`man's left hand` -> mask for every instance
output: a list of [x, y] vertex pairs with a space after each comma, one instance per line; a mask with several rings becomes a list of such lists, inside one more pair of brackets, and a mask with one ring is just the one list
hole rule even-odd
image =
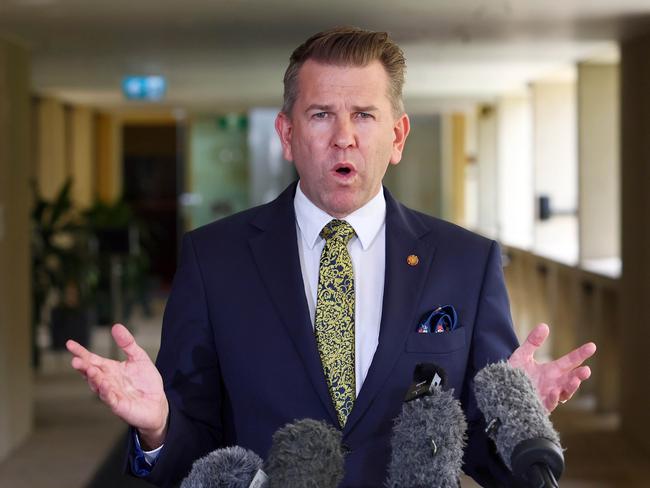
[[545, 341], [549, 334], [549, 326], [543, 323], [538, 325], [531, 331], [526, 340], [511, 356], [508, 361], [511, 366], [519, 368], [526, 372], [536, 389], [541, 402], [549, 412], [553, 411], [557, 406], [559, 402], [564, 402], [571, 398], [580, 386], [581, 382], [589, 378], [591, 374], [590, 368], [581, 364], [594, 354], [597, 346], [591, 342], [585, 344], [556, 360], [545, 363], [538, 363], [534, 358], [534, 353]]

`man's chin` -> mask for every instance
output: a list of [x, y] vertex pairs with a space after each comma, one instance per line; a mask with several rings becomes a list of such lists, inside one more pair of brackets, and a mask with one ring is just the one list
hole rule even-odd
[[332, 216], [340, 219], [345, 217], [362, 207], [365, 202], [362, 202], [357, 195], [343, 195], [331, 200], [327, 203], [325, 211]]

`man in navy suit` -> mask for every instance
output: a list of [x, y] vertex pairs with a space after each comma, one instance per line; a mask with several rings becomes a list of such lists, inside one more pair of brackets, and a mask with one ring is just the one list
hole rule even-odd
[[[590, 342], [557, 361], [539, 365], [532, 356], [548, 333], [548, 327], [540, 324], [518, 350], [496, 243], [429, 216], [405, 208], [380, 184], [389, 164], [398, 164], [409, 132], [409, 120], [403, 109], [401, 96], [405, 64], [401, 50], [386, 34], [342, 27], [314, 35], [294, 51], [285, 76], [285, 103], [275, 122], [286, 160], [294, 162], [300, 178], [274, 201], [197, 229], [184, 237], [181, 257], [164, 318], [161, 347], [155, 367], [124, 326], [115, 325], [111, 333], [128, 358], [123, 363], [102, 358], [71, 341], [67, 344], [74, 357], [71, 364], [86, 377], [92, 390], [134, 429], [130, 449], [129, 470], [161, 486], [174, 485], [187, 474], [194, 460], [219, 447], [238, 444], [266, 457], [273, 433], [285, 424], [304, 417], [323, 420], [341, 428], [347, 452], [343, 487], [381, 487], [386, 476], [391, 428], [418, 363], [434, 363], [446, 369], [449, 384], [462, 403], [470, 426], [463, 470], [485, 486], [508, 484], [508, 473], [490, 445], [472, 391], [473, 375], [487, 363], [506, 359], [529, 374], [548, 410], [570, 397], [591, 372], [581, 363], [596, 350]], [[333, 220], [347, 222], [355, 232], [346, 247], [354, 274], [354, 322], [353, 407], [343, 421], [332, 397], [313, 320], [319, 305], [319, 261], [327, 242], [321, 230]], [[440, 304], [452, 305], [459, 319], [449, 331], [425, 334], [418, 332], [419, 318]]]

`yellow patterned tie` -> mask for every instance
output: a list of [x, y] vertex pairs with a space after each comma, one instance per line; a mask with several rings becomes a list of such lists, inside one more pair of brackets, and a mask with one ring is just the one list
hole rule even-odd
[[327, 240], [320, 259], [319, 276], [315, 322], [315, 332], [320, 355], [331, 396], [338, 416], [339, 424], [343, 427], [352, 409], [355, 398], [355, 340], [354, 331], [355, 297], [353, 267], [347, 247], [349, 240], [355, 235], [354, 230], [346, 221], [332, 220], [321, 230], [321, 236]]

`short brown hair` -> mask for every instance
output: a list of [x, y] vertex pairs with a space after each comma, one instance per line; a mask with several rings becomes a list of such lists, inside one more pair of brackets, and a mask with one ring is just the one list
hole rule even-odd
[[389, 78], [389, 98], [396, 116], [401, 115], [404, 111], [402, 96], [406, 65], [403, 50], [392, 40], [387, 32], [377, 32], [366, 30], [356, 27], [336, 27], [315, 34], [294, 50], [290, 58], [290, 62], [284, 76], [284, 98], [282, 111], [290, 116], [294, 104], [298, 96], [298, 73], [303, 64], [309, 59], [327, 64], [346, 66], [367, 66], [371, 61], [379, 60], [383, 66]]

